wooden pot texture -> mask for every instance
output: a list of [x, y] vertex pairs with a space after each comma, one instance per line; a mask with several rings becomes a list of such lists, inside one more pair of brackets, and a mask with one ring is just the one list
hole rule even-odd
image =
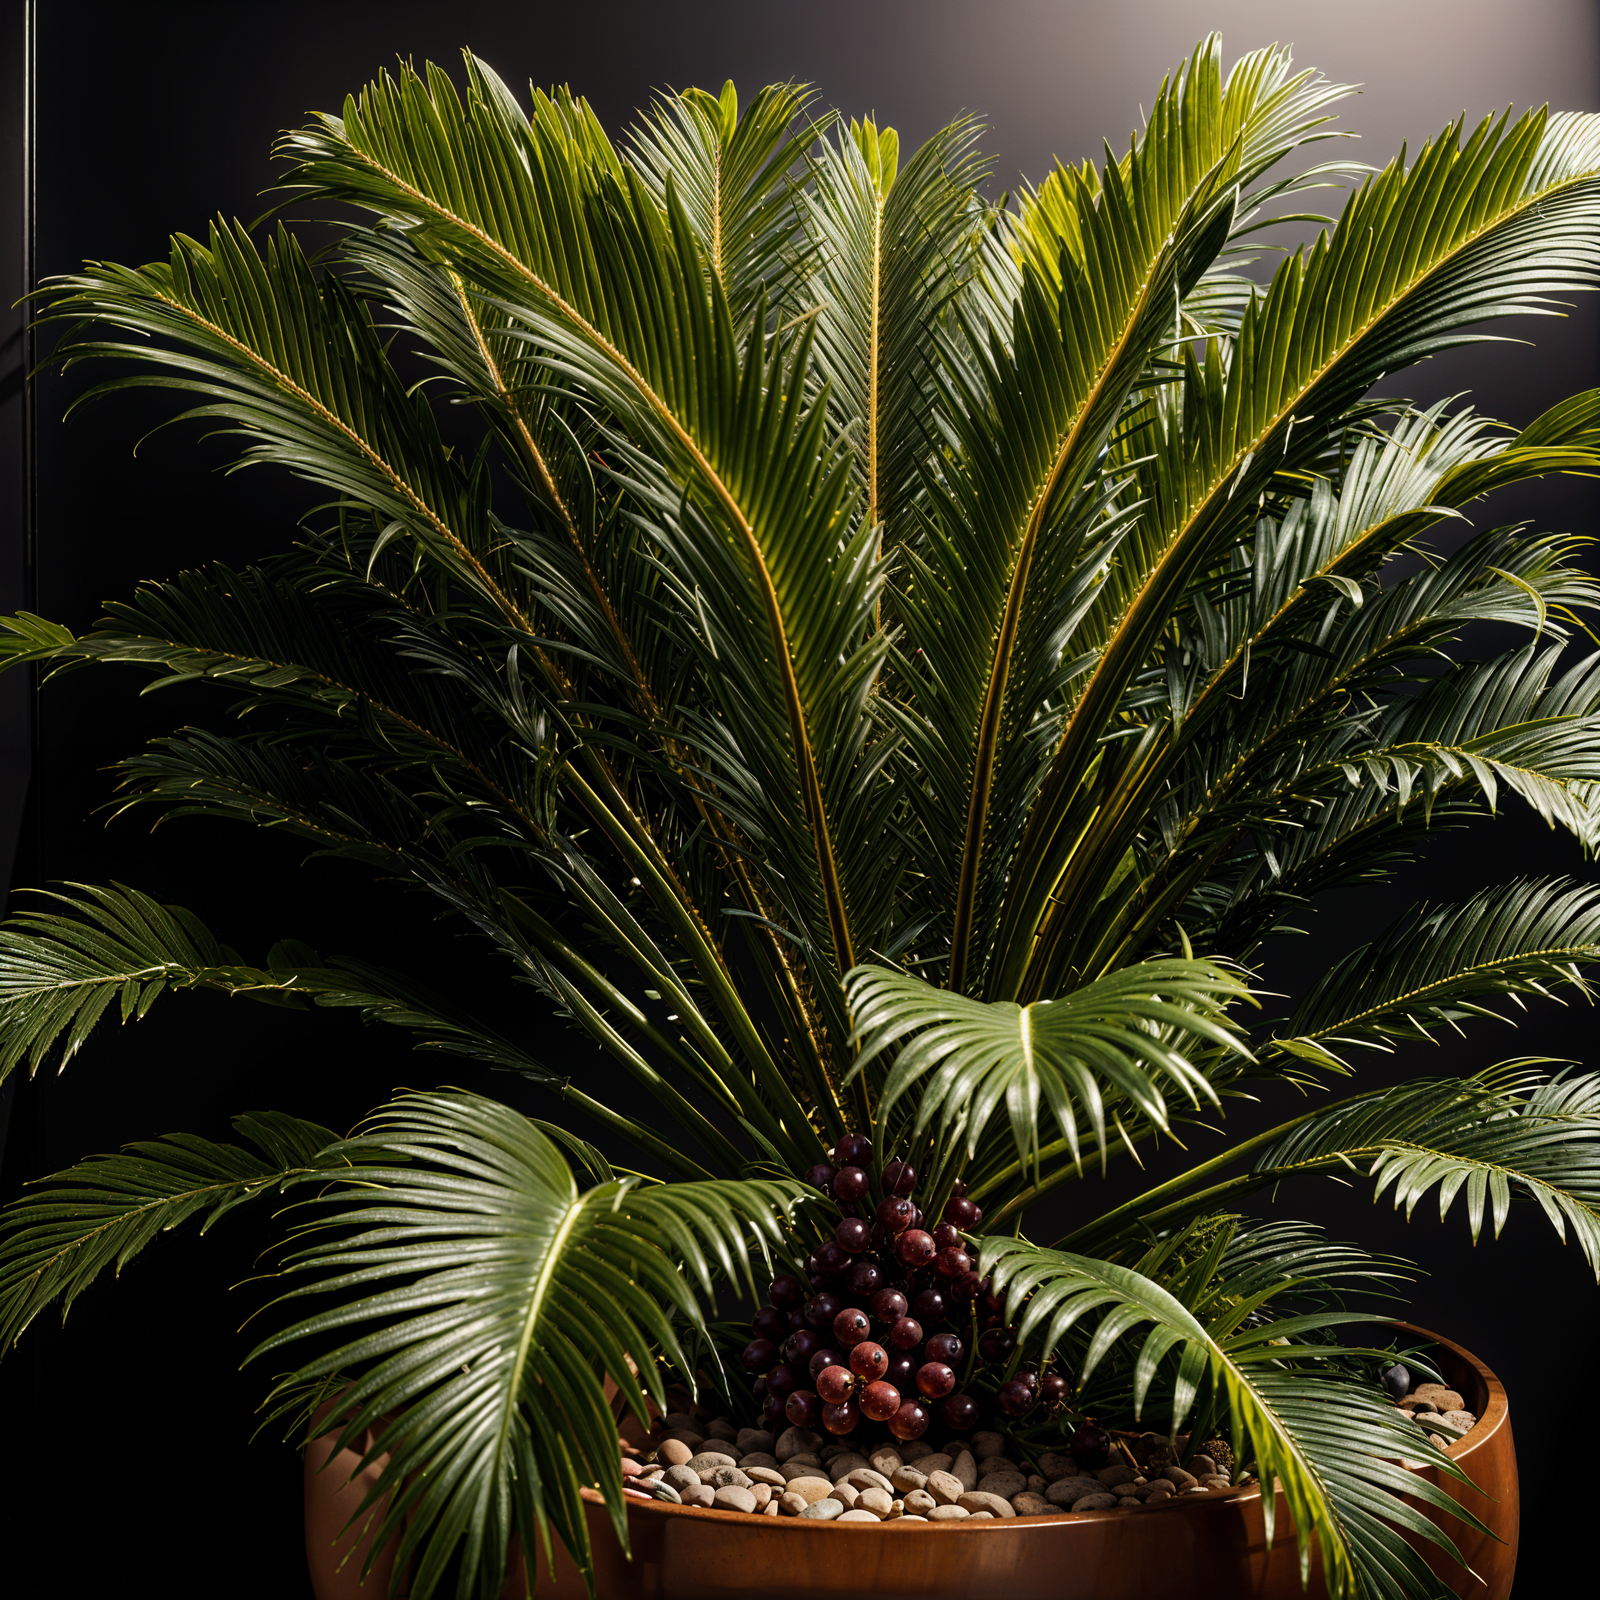
[[[773, 1595], [854, 1600], [877, 1595], [906, 1600], [1144, 1600], [1176, 1593], [1214, 1595], [1232, 1600], [1325, 1600], [1319, 1564], [1314, 1561], [1310, 1589], [1301, 1589], [1293, 1530], [1280, 1497], [1276, 1537], [1267, 1548], [1259, 1485], [1132, 1512], [1098, 1512], [969, 1524], [831, 1524], [630, 1501], [631, 1562], [624, 1556], [599, 1497], [585, 1490], [599, 1600], [772, 1600]], [[1506, 1394], [1495, 1374], [1465, 1350], [1425, 1330], [1401, 1324], [1403, 1330], [1437, 1342], [1436, 1365], [1480, 1420], [1472, 1433], [1449, 1449], [1480, 1492], [1446, 1479], [1444, 1489], [1493, 1531], [1487, 1536], [1426, 1506], [1420, 1508], [1454, 1538], [1470, 1572], [1427, 1545], [1428, 1564], [1465, 1600], [1508, 1600], [1518, 1538], [1518, 1485]], [[354, 1449], [329, 1462], [331, 1435], [310, 1441], [305, 1456], [307, 1550], [316, 1600], [382, 1600], [393, 1567], [392, 1551], [381, 1553], [365, 1585], [358, 1580], [365, 1549], [358, 1530], [339, 1536], [367, 1483], [348, 1479], [360, 1456]], [[554, 1600], [584, 1600], [588, 1591], [571, 1559], [558, 1547], [553, 1577], [542, 1559], [535, 1591]], [[520, 1569], [503, 1592], [507, 1598], [524, 1594]]]

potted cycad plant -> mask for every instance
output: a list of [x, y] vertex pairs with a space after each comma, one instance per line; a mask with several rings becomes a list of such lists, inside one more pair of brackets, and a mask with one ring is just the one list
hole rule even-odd
[[[284, 467], [315, 486], [305, 528], [245, 571], [210, 568], [147, 584], [84, 632], [27, 614], [4, 623], [10, 663], [132, 662], [246, 702], [237, 725], [176, 733], [123, 763], [123, 800], [276, 828], [422, 888], [542, 1001], [527, 1034], [493, 1032], [421, 980], [284, 941], [251, 964], [189, 915], [120, 885], [60, 888], [0, 934], [0, 1067], [34, 1069], [173, 990], [207, 987], [283, 1005], [345, 1006], [549, 1089], [549, 1121], [451, 1088], [396, 1097], [351, 1138], [277, 1112], [240, 1118], [237, 1144], [197, 1137], [140, 1144], [57, 1173], [11, 1211], [0, 1277], [2, 1342], [158, 1232], [256, 1199], [297, 1201], [288, 1311], [256, 1354], [298, 1353], [275, 1404], [338, 1391], [336, 1447], [383, 1431], [369, 1498], [413, 1585], [492, 1595], [546, 1526], [579, 1563], [630, 1526], [607, 1382], [635, 1415], [680, 1380], [744, 1421], [785, 1419], [802, 1374], [740, 1373], [750, 1327], [714, 1319], [775, 1272], [861, 1316], [852, 1248], [940, 1277], [953, 1336], [1002, 1335], [957, 1365], [965, 1409], [907, 1392], [884, 1421], [898, 1439], [993, 1426], [1037, 1454], [1093, 1426], [1222, 1439], [1279, 1494], [1300, 1560], [1333, 1595], [1442, 1593], [1419, 1553], [1465, 1475], [1378, 1383], [1406, 1337], [1343, 1299], [1392, 1269], [1303, 1225], [1254, 1226], [1235, 1203], [1291, 1174], [1357, 1168], [1401, 1199], [1460, 1194], [1474, 1231], [1531, 1198], [1600, 1265], [1600, 1078], [1512, 1069], [1332, 1098], [1111, 1211], [1093, 1198], [1107, 1163], [1253, 1083], [1328, 1089], [1379, 1048], [1562, 983], [1600, 955], [1600, 896], [1576, 883], [1504, 883], [1408, 918], [1337, 961], [1288, 1016], [1259, 1005], [1252, 963], [1287, 911], [1329, 887], [1383, 877], [1443, 814], [1491, 813], [1513, 793], [1589, 847], [1598, 835], [1600, 660], [1561, 657], [1599, 596], [1566, 537], [1500, 527], [1429, 545], [1490, 489], [1542, 474], [1600, 469], [1600, 393], [1575, 396], [1518, 431], [1471, 410], [1372, 398], [1376, 381], [1600, 270], [1600, 118], [1539, 113], [1461, 126], [1358, 183], [1337, 220], [1261, 280], [1245, 274], [1262, 211], [1334, 170], [1293, 168], [1341, 91], [1266, 49], [1223, 74], [1214, 38], [1165, 81], [1132, 147], [990, 204], [972, 122], [956, 122], [903, 161], [892, 130], [819, 117], [801, 89], [669, 95], [619, 143], [565, 90], [520, 102], [483, 62], [382, 78], [281, 145], [296, 206], [337, 206], [339, 249], [315, 269], [290, 233], [222, 225], [140, 269], [95, 262], [43, 291], [67, 359], [123, 362], [108, 386], [166, 384], [244, 439], [240, 462]], [[537, 1036], [553, 1014], [601, 1046], [633, 1087], [619, 1096], [560, 1070]], [[1070, 1187], [1071, 1232], [1035, 1243], [1028, 1219]], [[1522, 639], [1474, 660], [1462, 630], [1491, 618]], [[946, 1227], [937, 1266], [899, 1237]], [[1183, 1506], [1121, 1523], [1162, 1538]]]

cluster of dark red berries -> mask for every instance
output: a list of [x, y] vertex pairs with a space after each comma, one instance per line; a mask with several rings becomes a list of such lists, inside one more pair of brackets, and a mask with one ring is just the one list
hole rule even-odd
[[[938, 1415], [951, 1433], [967, 1433], [983, 1419], [984, 1403], [957, 1378], [964, 1360], [969, 1388], [979, 1366], [1004, 1367], [1017, 1351], [1016, 1335], [1001, 1326], [1001, 1304], [975, 1270], [960, 1237], [981, 1223], [982, 1212], [958, 1183], [931, 1233], [913, 1199], [918, 1175], [905, 1161], [889, 1160], [873, 1183], [871, 1141], [860, 1135], [846, 1135], [830, 1154], [830, 1162], [810, 1168], [805, 1181], [837, 1200], [843, 1212], [832, 1240], [822, 1243], [804, 1264], [810, 1287], [793, 1274], [780, 1274], [769, 1287], [769, 1303], [751, 1319], [753, 1338], [742, 1354], [766, 1421], [849, 1435], [865, 1420], [886, 1425], [898, 1440], [921, 1438]], [[993, 1403], [1004, 1416], [1019, 1420], [1041, 1403], [1054, 1407], [1064, 1398], [1069, 1385], [1057, 1372], [1017, 1371], [994, 1390]]]

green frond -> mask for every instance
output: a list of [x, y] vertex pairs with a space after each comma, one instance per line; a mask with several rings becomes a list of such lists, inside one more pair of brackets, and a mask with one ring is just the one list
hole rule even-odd
[[821, 129], [809, 113], [816, 91], [800, 84], [763, 87], [741, 111], [735, 85], [730, 80], [716, 97], [700, 88], [660, 97], [630, 137], [631, 159], [665, 211], [669, 189], [682, 207], [709, 271], [720, 281], [736, 321], [742, 321], [763, 297], [769, 306], [784, 306], [804, 273], [805, 257], [796, 242], [791, 173]]
[[261, 254], [242, 228], [219, 223], [211, 227], [208, 244], [174, 235], [169, 260], [135, 269], [100, 263], [50, 281], [46, 320], [78, 323], [87, 318], [137, 338], [137, 344], [69, 336], [56, 353], [68, 363], [94, 358], [135, 358], [154, 367], [98, 383], [85, 398], [133, 386], [166, 387], [202, 395], [205, 402], [182, 414], [183, 419], [216, 419], [249, 441], [240, 464], [274, 463], [331, 490], [344, 503], [377, 517], [391, 535], [408, 534], [440, 565], [515, 627], [528, 626], [517, 580], [504, 563], [488, 512], [488, 480], [481, 463], [462, 465], [450, 455], [425, 394], [409, 391], [395, 372], [364, 308], [339, 276], [319, 280], [294, 237], [281, 227]]
[[1503, 1015], [1485, 1004], [1494, 995], [1543, 995], [1570, 985], [1587, 998], [1590, 985], [1582, 969], [1600, 959], [1600, 889], [1557, 881], [1529, 881], [1491, 888], [1453, 906], [1413, 908], [1373, 942], [1358, 947], [1333, 965], [1300, 1004], [1269, 1048], [1326, 1056], [1350, 1045], [1384, 1046], [1397, 1039], [1432, 1040], [1432, 1029], [1471, 1017]]
[[1514, 124], [1484, 122], [1463, 144], [1455, 125], [1408, 167], [1398, 160], [1350, 199], [1336, 227], [1278, 269], [1267, 292], [1252, 307], [1226, 359], [1216, 340], [1186, 355], [1177, 398], [1156, 394], [1144, 405], [1143, 430], [1128, 435], [1128, 465], [1148, 506], [1066, 649], [1093, 662], [1075, 693], [1020, 849], [1022, 866], [1010, 874], [999, 932], [1009, 991], [1020, 987], [1035, 948], [1050, 948], [1057, 925], [1081, 914], [1076, 895], [1061, 890], [1074, 871], [1096, 872], [1104, 854], [1085, 820], [1123, 786], [1135, 782], [1154, 749], [1130, 740], [1121, 761], [1103, 763], [1100, 751], [1137, 672], [1151, 658], [1190, 588], [1253, 524], [1264, 498], [1321, 459], [1341, 418], [1381, 374], [1475, 338], [1464, 329], [1495, 316], [1542, 308], [1550, 293], [1593, 283], [1600, 229], [1600, 124], [1579, 116], [1547, 120], [1540, 112]]
[[859, 1051], [853, 1073], [863, 1073], [885, 1052], [896, 1050], [889, 1073], [879, 1071], [878, 1120], [890, 1126], [896, 1106], [915, 1090], [914, 1134], [936, 1121], [963, 1126], [969, 1153], [974, 1154], [1003, 1105], [1018, 1161], [1040, 1169], [1040, 1112], [1047, 1109], [1075, 1164], [1081, 1159], [1079, 1117], [1086, 1119], [1103, 1150], [1108, 1111], [1130, 1110], [1165, 1128], [1171, 1091], [1193, 1104], [1217, 1098], [1206, 1076], [1190, 1059], [1198, 1048], [1244, 1053], [1239, 1036], [1223, 1022], [1227, 1005], [1250, 992], [1236, 975], [1200, 961], [1157, 961], [1108, 975], [1061, 998], [1024, 1007], [1008, 1002], [986, 1003], [934, 988], [916, 977], [876, 967], [860, 967], [846, 977]]
[[[25, 1062], [31, 1075], [56, 1054], [62, 1066], [78, 1052], [97, 1023], [114, 1011], [122, 1022], [142, 1019], [161, 996], [173, 990], [204, 989], [275, 1005], [358, 1008], [365, 1018], [409, 1030], [421, 1048], [462, 1055], [516, 1071], [604, 1123], [680, 1176], [704, 1176], [704, 1170], [679, 1147], [637, 1118], [621, 1114], [577, 1089], [568, 1078], [422, 984], [386, 969], [348, 960], [324, 967], [308, 947], [289, 940], [274, 946], [265, 967], [249, 966], [216, 940], [192, 914], [126, 888], [76, 885], [80, 898], [51, 894], [73, 913], [25, 912], [0, 926], [0, 1077]], [[658, 1098], [696, 1132], [706, 1135], [714, 1155], [736, 1170], [743, 1159], [709, 1128], [702, 1114], [636, 1054], [626, 1051]]]
[[388, 1418], [381, 1447], [388, 1458], [358, 1516], [393, 1495], [380, 1515], [374, 1550], [398, 1533], [397, 1572], [413, 1561], [413, 1594], [431, 1595], [452, 1555], [460, 1554], [467, 1594], [498, 1595], [513, 1533], [529, 1551], [549, 1529], [586, 1565], [589, 1545], [578, 1488], [598, 1484], [624, 1546], [628, 1537], [614, 1421], [601, 1384], [609, 1376], [641, 1418], [646, 1398], [665, 1400], [657, 1355], [688, 1371], [673, 1319], [698, 1327], [720, 1283], [753, 1291], [755, 1268], [786, 1248], [788, 1225], [808, 1192], [797, 1182], [720, 1182], [637, 1187], [630, 1179], [579, 1189], [555, 1145], [525, 1118], [497, 1103], [459, 1092], [404, 1095], [376, 1114], [370, 1131], [329, 1149], [323, 1160], [358, 1165], [360, 1182], [311, 1200], [290, 1271], [314, 1280], [284, 1298], [335, 1296], [333, 1305], [261, 1341], [251, 1359], [311, 1340], [321, 1348], [276, 1386], [277, 1394], [334, 1371], [353, 1374], [339, 1444], [349, 1444], [379, 1417]]
[[327, 1128], [276, 1112], [258, 1112], [234, 1118], [234, 1128], [255, 1150], [181, 1134], [131, 1145], [119, 1154], [92, 1157], [43, 1179], [9, 1207], [0, 1223], [5, 1242], [0, 1264], [0, 1349], [10, 1348], [36, 1315], [59, 1299], [63, 1321], [78, 1296], [109, 1266], [117, 1275], [154, 1238], [201, 1217], [201, 1234], [234, 1208], [265, 1195], [277, 1195], [305, 1174], [328, 1174], [318, 1154], [339, 1138]]
[[[1237, 143], [1239, 150], [1236, 178], [1243, 192], [1238, 208], [1241, 220], [1252, 217], [1267, 199], [1279, 198], [1315, 184], [1325, 169], [1318, 169], [1256, 188], [1251, 187], [1271, 168], [1298, 147], [1341, 135], [1327, 129], [1326, 108], [1353, 92], [1349, 86], [1328, 83], [1314, 70], [1291, 74], [1289, 53], [1275, 46], [1243, 55], [1224, 80], [1220, 71], [1221, 35], [1214, 33], [1199, 43], [1193, 55], [1164, 80], [1157, 94], [1158, 109], [1175, 102], [1193, 105], [1198, 114], [1192, 138], [1204, 148], [1219, 152]], [[1080, 181], [1098, 193], [1102, 180], [1091, 162], [1074, 170], [1058, 165], [1039, 186], [1026, 188], [1010, 231], [1011, 250], [1018, 261], [1058, 288], [1062, 282], [1062, 252], [1081, 265], [1085, 243], [1072, 191]], [[1119, 175], [1126, 182], [1141, 138], [1136, 135], [1129, 154], [1116, 162]], [[1160, 109], [1147, 120], [1146, 136], [1161, 114]]]
[[937, 393], [931, 332], [955, 319], [985, 235], [986, 218], [976, 193], [987, 167], [970, 149], [981, 126], [964, 118], [938, 132], [901, 165], [897, 134], [868, 120], [840, 129], [810, 162], [811, 187], [801, 194], [801, 217], [815, 244], [816, 262], [808, 287], [817, 304], [814, 359], [839, 431], [852, 451], [868, 524], [882, 529], [886, 545], [912, 536], [907, 514], [936, 431], [932, 415]]
[[1475, 1244], [1488, 1220], [1497, 1238], [1508, 1218], [1513, 1197], [1535, 1202], [1563, 1240], [1569, 1230], [1600, 1282], [1600, 1075], [1586, 1074], [1545, 1079], [1514, 1062], [1495, 1074], [1464, 1085], [1411, 1086], [1318, 1115], [1268, 1147], [1256, 1162], [1258, 1172], [1278, 1177], [1311, 1167], [1332, 1168], [1333, 1160], [1366, 1162], [1376, 1201], [1392, 1189], [1394, 1205], [1410, 1218], [1419, 1202], [1436, 1188], [1441, 1222], [1460, 1196]]
[[[826, 441], [826, 410], [780, 376], [808, 359], [810, 335], [792, 330], [769, 338], [760, 316], [741, 334], [719, 279], [708, 273], [683, 202], [669, 193], [664, 213], [641, 181], [589, 161], [539, 109], [525, 120], [484, 65], [469, 58], [469, 95], [463, 103], [443, 72], [376, 81], [342, 118], [288, 138], [284, 150], [300, 161], [294, 184], [416, 226], [486, 304], [520, 322], [523, 338], [629, 432], [608, 438], [621, 483], [644, 504], [678, 604], [701, 623], [695, 643], [727, 729], [717, 752], [727, 767], [703, 796], [740, 833], [760, 830], [766, 883], [815, 967], [816, 993], [837, 1039], [847, 1033], [831, 975], [855, 965], [854, 949], [874, 936], [883, 890], [868, 886], [882, 855], [881, 803], [865, 791], [859, 759], [870, 730], [862, 703], [885, 646], [868, 631], [881, 575], [870, 556], [869, 529], [852, 529], [849, 471]], [[512, 187], [493, 193], [459, 179], [490, 162]], [[651, 307], [675, 307], [672, 339], [660, 339]], [[865, 930], [855, 931], [852, 901], [865, 907]], [[723, 804], [723, 782], [741, 790]]]
[[950, 987], [964, 991], [984, 963], [974, 930], [987, 927], [1033, 788], [1039, 732], [1032, 725], [1034, 709], [1063, 693], [1077, 672], [1077, 650], [1062, 647], [1126, 531], [1110, 513], [1114, 494], [1093, 471], [1129, 397], [1142, 384], [1147, 359], [1170, 330], [1173, 307], [1222, 247], [1233, 213], [1240, 141], [1211, 118], [1203, 91], [1186, 83], [1158, 100], [1147, 135], [1132, 152], [1127, 176], [1108, 164], [1099, 189], [1078, 175], [1071, 195], [1082, 246], [1060, 288], [1025, 270], [1007, 348], [991, 330], [969, 329], [967, 345], [944, 363], [941, 430], [953, 448], [937, 484], [929, 483], [930, 525], [917, 550], [912, 584], [895, 601], [906, 632], [903, 673], [917, 688], [916, 714], [904, 718], [904, 732], [929, 780], [924, 813], [930, 879], [950, 897]]
[[29, 612], [20, 612], [12, 617], [0, 618], [0, 669], [26, 662], [53, 660], [64, 648], [74, 644], [74, 636], [69, 629]]
[[[1327, 1312], [1214, 1334], [1171, 1293], [1132, 1269], [1031, 1244], [1021, 1238], [984, 1240], [977, 1269], [992, 1276], [1022, 1341], [1048, 1350], [1063, 1341], [1085, 1317], [1099, 1313], [1080, 1366], [1085, 1379], [1138, 1328], [1150, 1326], [1136, 1350], [1133, 1390], [1136, 1417], [1163, 1361], [1177, 1363], [1172, 1421], [1186, 1415], [1205, 1381], [1230, 1416], [1236, 1442], [1255, 1460], [1262, 1483], [1276, 1483], [1294, 1523], [1304, 1582], [1316, 1543], [1330, 1595], [1343, 1596], [1383, 1589], [1385, 1560], [1371, 1546], [1377, 1539], [1393, 1554], [1405, 1548], [1398, 1540], [1383, 1540], [1384, 1521], [1454, 1550], [1446, 1536], [1399, 1496], [1403, 1494], [1459, 1516], [1461, 1510], [1443, 1491], [1400, 1468], [1395, 1458], [1408, 1456], [1463, 1476], [1376, 1388], [1360, 1387], [1317, 1366], [1328, 1349], [1305, 1338], [1313, 1329], [1381, 1320], [1364, 1312]], [[1262, 1500], [1269, 1542], [1274, 1534], [1274, 1508], [1269, 1495]], [[1264, 1303], [1276, 1289], [1292, 1290], [1292, 1279], [1253, 1294]], [[1413, 1573], [1426, 1578], [1426, 1569], [1413, 1557]]]
[[[1254, 1192], [1314, 1174], [1331, 1174], [1346, 1182], [1353, 1173], [1373, 1178], [1375, 1200], [1391, 1187], [1408, 1216], [1428, 1190], [1438, 1187], [1442, 1218], [1461, 1194], [1475, 1241], [1488, 1215], [1498, 1236], [1514, 1199], [1535, 1202], [1564, 1239], [1569, 1228], [1600, 1280], [1600, 1077], [1594, 1074], [1544, 1076], [1526, 1060], [1514, 1060], [1464, 1079], [1425, 1079], [1347, 1098], [1276, 1127], [1104, 1214], [1059, 1242], [1076, 1250], [1098, 1249], [1178, 1228]], [[1248, 1169], [1232, 1178], [1221, 1175], [1246, 1163]]]

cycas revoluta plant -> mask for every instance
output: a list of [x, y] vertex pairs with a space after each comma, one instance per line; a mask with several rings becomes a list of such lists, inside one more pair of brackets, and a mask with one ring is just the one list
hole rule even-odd
[[[912, 1167], [928, 1224], [967, 1198], [970, 1299], [987, 1284], [1022, 1343], [973, 1393], [1049, 1358], [1069, 1393], [1014, 1423], [1037, 1440], [1086, 1417], [1224, 1429], [1286, 1497], [1304, 1561], [1318, 1540], [1331, 1593], [1417, 1597], [1437, 1587], [1395, 1528], [1443, 1538], [1396, 1494], [1448, 1505], [1394, 1458], [1449, 1463], [1388, 1405], [1374, 1375], [1392, 1336], [1340, 1297], [1395, 1270], [1302, 1225], [1253, 1226], [1228, 1208], [1287, 1175], [1356, 1169], [1405, 1205], [1463, 1197], [1473, 1233], [1531, 1199], [1600, 1266], [1600, 1079], [1519, 1067], [1335, 1099], [1099, 1217], [1092, 1185], [1112, 1158], [1266, 1079], [1322, 1088], [1377, 1049], [1566, 984], [1600, 956], [1600, 894], [1570, 882], [1513, 882], [1409, 917], [1336, 963], [1288, 1017], [1264, 1017], [1250, 990], [1261, 943], [1321, 890], [1391, 875], [1442, 821], [1492, 814], [1510, 790], [1591, 849], [1600, 835], [1600, 658], [1562, 655], [1600, 596], [1567, 537], [1498, 526], [1448, 548], [1427, 542], [1489, 490], [1539, 475], [1600, 469], [1600, 391], [1574, 396], [1518, 432], [1469, 410], [1371, 397], [1376, 380], [1600, 276], [1600, 118], [1538, 112], [1460, 125], [1356, 184], [1338, 216], [1260, 282], [1246, 275], [1263, 210], [1341, 170], [1278, 175], [1344, 92], [1266, 49], [1223, 74], [1215, 38], [1168, 78], [1126, 154], [1055, 170], [1009, 205], [985, 201], [975, 123], [957, 122], [903, 162], [892, 130], [820, 117], [800, 88], [663, 97], [620, 144], [564, 89], [521, 104], [484, 63], [386, 76], [281, 144], [296, 205], [336, 204], [342, 243], [321, 267], [280, 227], [261, 242], [226, 221], [141, 269], [96, 262], [44, 291], [65, 359], [133, 361], [99, 389], [162, 384], [196, 398], [186, 415], [240, 435], [239, 463], [280, 465], [315, 486], [306, 533], [242, 572], [215, 567], [147, 584], [84, 634], [28, 614], [5, 622], [10, 663], [136, 662], [160, 678], [213, 681], [241, 714], [226, 732], [184, 729], [122, 763], [125, 801], [277, 828], [430, 892], [558, 1016], [602, 1047], [638, 1088], [610, 1099], [411, 977], [282, 942], [252, 966], [185, 912], [119, 886], [67, 886], [0, 935], [0, 1069], [71, 1057], [107, 1013], [129, 1022], [175, 988], [350, 1008], [540, 1084], [639, 1169], [617, 1169], [575, 1133], [461, 1091], [405, 1094], [351, 1139], [280, 1113], [241, 1117], [237, 1145], [171, 1137], [59, 1172], [11, 1212], [0, 1284], [3, 1341], [171, 1226], [286, 1192], [304, 1203], [289, 1270], [330, 1301], [258, 1347], [313, 1351], [273, 1392], [284, 1407], [317, 1382], [349, 1384], [345, 1441], [388, 1414], [387, 1518], [427, 1595], [456, 1563], [460, 1593], [497, 1594], [512, 1541], [545, 1525], [586, 1560], [579, 1485], [597, 1484], [627, 1537], [606, 1375], [634, 1408], [695, 1367], [751, 1408], [720, 1354], [749, 1335], [706, 1320], [718, 1294], [816, 1254], [841, 1211], [806, 1175], [849, 1133]], [[1080, 1198], [1075, 1231], [1047, 1246], [1024, 1232], [1031, 1206], [1069, 1184]], [[1524, 641], [1474, 660], [1463, 632], [1489, 618]], [[447, 446], [437, 411], [481, 423], [481, 449]], [[403, 378], [390, 353], [420, 351], [431, 381]]]

